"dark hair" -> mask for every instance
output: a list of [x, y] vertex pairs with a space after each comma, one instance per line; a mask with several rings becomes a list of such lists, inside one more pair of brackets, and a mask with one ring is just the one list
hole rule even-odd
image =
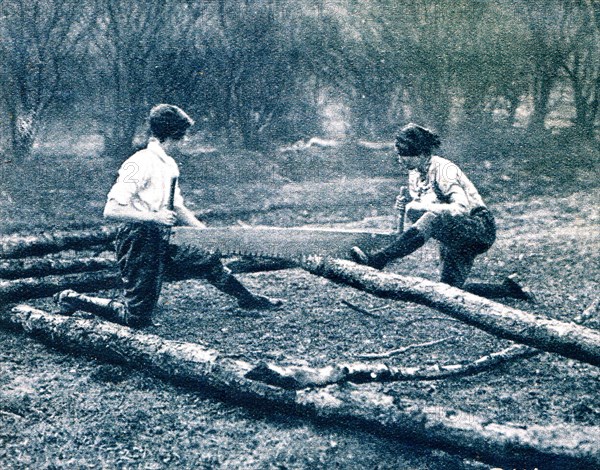
[[176, 106], [168, 104], [160, 104], [153, 107], [150, 112], [149, 119], [150, 130], [152, 135], [160, 140], [161, 142], [168, 138], [176, 140], [183, 138], [188, 128], [194, 124], [194, 120], [180, 108]]
[[395, 147], [399, 156], [413, 156], [431, 153], [434, 149], [439, 147], [441, 143], [439, 136], [428, 129], [413, 123], [409, 123], [399, 131], [395, 141]]

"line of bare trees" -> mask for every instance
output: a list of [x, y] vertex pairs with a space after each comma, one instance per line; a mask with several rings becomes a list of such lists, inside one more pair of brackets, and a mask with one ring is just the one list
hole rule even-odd
[[149, 105], [162, 100], [187, 106], [202, 123], [203, 128], [248, 148], [263, 148], [271, 142], [291, 141], [320, 132], [328, 104], [341, 105], [352, 136], [370, 138], [385, 135], [404, 117], [426, 122], [442, 130], [494, 117], [511, 126], [516, 121], [518, 108], [527, 102], [532, 111], [527, 125], [542, 129], [550, 112], [563, 105], [573, 106], [572, 124], [580, 136], [593, 139], [598, 122], [600, 87], [600, 3], [593, 0], [505, 0], [494, 2], [467, 0], [426, 0], [361, 2], [354, 0], [206, 0], [134, 0], [3, 0], [0, 7], [0, 104], [4, 151], [17, 160], [28, 157], [41, 122], [48, 118], [89, 119], [97, 122], [111, 151], [126, 153]]

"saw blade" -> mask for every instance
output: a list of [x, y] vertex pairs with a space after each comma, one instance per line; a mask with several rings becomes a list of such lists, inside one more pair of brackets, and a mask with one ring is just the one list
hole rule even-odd
[[312, 255], [330, 256], [340, 258], [348, 258], [350, 247], [358, 246], [365, 250], [371, 250], [390, 243], [397, 234], [387, 232], [329, 228], [294, 227], [290, 228], [261, 226], [249, 227], [236, 227], [213, 227], [205, 228], [183, 227], [173, 227], [170, 242], [175, 245], [192, 247], [211, 253], [219, 253], [223, 255], [239, 255], [291, 259], [297, 259]]

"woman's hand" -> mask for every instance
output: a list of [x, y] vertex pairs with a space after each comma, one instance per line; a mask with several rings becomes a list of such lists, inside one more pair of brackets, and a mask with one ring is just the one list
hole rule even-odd
[[177, 216], [175, 212], [167, 209], [162, 209], [154, 213], [154, 219], [153, 221], [159, 224], [167, 226], [173, 226], [177, 220]]
[[395, 204], [394, 207], [396, 210], [402, 210], [406, 207], [407, 203], [411, 200], [411, 196], [409, 191], [407, 187], [403, 185], [400, 189], [400, 192], [396, 198]]
[[406, 209], [406, 214], [408, 218], [412, 221], [418, 220], [422, 215], [428, 212], [428, 208], [427, 204], [417, 200], [414, 200], [407, 204]]

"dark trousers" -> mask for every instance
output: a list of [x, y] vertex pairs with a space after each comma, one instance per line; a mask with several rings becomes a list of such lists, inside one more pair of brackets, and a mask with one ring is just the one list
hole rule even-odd
[[115, 245], [116, 255], [124, 286], [124, 300], [129, 314], [136, 319], [149, 318], [157, 304], [161, 291], [163, 279], [176, 280], [193, 277], [203, 278], [218, 286], [223, 285], [232, 276], [227, 268], [223, 266], [218, 256], [210, 255], [191, 249], [182, 249], [169, 244], [170, 228], [151, 223], [128, 223], [121, 226], [117, 233]]
[[492, 246], [496, 238], [496, 226], [494, 218], [490, 211], [485, 208], [476, 208], [469, 215], [461, 216], [439, 216], [434, 219], [432, 226], [431, 236], [440, 242], [440, 257], [442, 265], [440, 281], [460, 288], [464, 284], [472, 268], [476, 256], [485, 252]]

